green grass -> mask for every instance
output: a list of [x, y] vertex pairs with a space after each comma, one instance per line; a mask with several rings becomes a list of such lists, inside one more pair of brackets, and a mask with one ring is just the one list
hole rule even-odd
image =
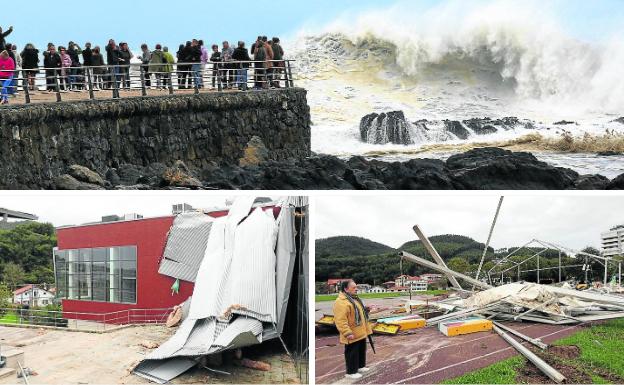
[[[388, 298], [401, 297], [405, 296], [409, 297], [409, 293], [368, 293], [364, 294], [360, 294], [359, 297], [365, 299], [384, 298]], [[429, 291], [413, 292], [411, 296], [430, 295], [438, 295], [445, 294], [448, 292], [445, 290], [427, 290]], [[337, 294], [331, 294], [327, 295], [315, 295], [315, 302], [322, 302], [333, 301], [337, 298]]]
[[519, 355], [499, 362], [490, 366], [478, 370], [453, 379], [447, 380], [442, 383], [446, 384], [514, 384], [517, 372], [525, 363], [525, 359]]
[[[585, 329], [565, 338], [556, 341], [553, 345], [577, 345], [581, 350], [581, 356], [574, 360], [579, 368], [583, 368], [590, 374], [593, 368], [600, 368], [620, 377], [624, 377], [624, 331], [624, 319], [610, 321], [602, 325], [595, 326]], [[522, 356], [516, 356], [470, 373], [445, 381], [444, 384], [515, 384], [516, 371], [526, 362]], [[591, 374], [592, 381], [596, 384], [608, 384], [608, 380], [597, 374]]]
[[621, 377], [624, 377], [624, 319], [613, 320], [602, 325], [597, 325], [586, 329], [567, 337], [557, 341], [554, 345], [576, 345], [581, 349], [580, 364], [587, 368], [598, 367], [605, 369]]
[[16, 313], [11, 312], [5, 314], [1, 317], [0, 318], [0, 324], [18, 324], [19, 322], [19, 320]]

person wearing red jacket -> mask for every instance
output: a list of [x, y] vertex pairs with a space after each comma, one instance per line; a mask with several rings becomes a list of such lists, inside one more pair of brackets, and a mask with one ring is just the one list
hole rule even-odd
[[3, 50], [0, 54], [0, 84], [2, 85], [0, 101], [1, 104], [8, 104], [8, 97], [14, 74], [15, 68], [15, 63], [6, 50]]

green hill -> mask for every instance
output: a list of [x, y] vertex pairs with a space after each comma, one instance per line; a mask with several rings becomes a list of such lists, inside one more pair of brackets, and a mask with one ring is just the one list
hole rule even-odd
[[339, 236], [329, 238], [316, 240], [316, 259], [331, 256], [364, 256], [395, 252], [396, 250], [389, 246], [369, 240], [364, 238], [352, 236]]

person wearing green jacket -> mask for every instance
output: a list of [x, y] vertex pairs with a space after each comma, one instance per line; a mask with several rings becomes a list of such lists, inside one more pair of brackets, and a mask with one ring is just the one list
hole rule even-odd
[[163, 49], [163, 54], [164, 60], [166, 64], [163, 67], [163, 85], [165, 88], [172, 85], [171, 80], [171, 75], [173, 71], [173, 65], [175, 62], [173, 55], [169, 51], [168, 47], [165, 46]]
[[156, 80], [156, 86], [158, 89], [162, 88], [162, 82], [165, 66], [166, 60], [164, 56], [164, 52], [162, 51], [162, 47], [160, 44], [156, 44], [156, 49], [152, 52], [149, 64], [149, 74], [155, 74]]

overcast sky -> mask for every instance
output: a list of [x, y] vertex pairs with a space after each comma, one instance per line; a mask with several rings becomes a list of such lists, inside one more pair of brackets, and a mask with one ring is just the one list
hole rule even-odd
[[182, 203], [187, 203], [196, 208], [203, 208], [224, 207], [225, 201], [232, 196], [225, 193], [221, 196], [199, 192], [160, 192], [162, 191], [115, 193], [111, 197], [111, 193], [101, 193], [90, 191], [86, 193], [78, 193], [48, 192], [38, 192], [0, 193], [0, 207], [29, 213], [37, 215], [42, 222], [49, 222], [57, 226], [87, 223], [100, 221], [102, 216], [114, 214], [119, 215], [135, 213], [148, 217], [171, 215], [173, 204]]
[[[417, 239], [412, 229], [415, 224], [420, 225], [426, 235], [456, 234], [468, 236], [480, 242], [485, 242], [500, 198], [496, 196], [460, 196], [456, 193], [451, 196], [396, 196], [322, 197], [316, 198], [316, 239], [344, 235], [350, 235], [364, 237], [396, 248], [408, 241]], [[624, 222], [624, 196], [564, 196], [558, 197], [528, 196], [524, 197], [510, 196], [505, 198], [491, 244], [495, 247], [520, 246], [535, 238], [576, 249], [592, 246], [600, 247], [600, 233]]]
[[[201, 38], [211, 43], [227, 39], [231, 41], [245, 40], [251, 42], [258, 34], [282, 36], [286, 40], [303, 30], [312, 32], [338, 19], [352, 21], [363, 12], [381, 12], [394, 6], [403, 14], [416, 16], [432, 10], [437, 14], [449, 9], [461, 10], [505, 2], [505, 0], [312, 0], [305, 1], [276, 0], [263, 4], [253, 0], [241, 0], [225, 3], [214, 0], [189, 0], [179, 3], [151, 0], [108, 0], [104, 2], [73, 0], [59, 0], [53, 3], [46, 0], [10, 1], [10, 11], [0, 15], [0, 26], [7, 28], [12, 24], [16, 31], [7, 39], [21, 47], [28, 41], [43, 49], [48, 42], [66, 44], [70, 39], [82, 45], [87, 41], [104, 46], [110, 37], [120, 41], [128, 41], [135, 50], [144, 42], [168, 45], [175, 51], [178, 44], [192, 38]], [[522, 0], [526, 7], [536, 8], [542, 13], [548, 13], [559, 24], [573, 35], [585, 39], [606, 39], [615, 31], [621, 31], [624, 18], [624, 2], [620, 0]], [[519, 1], [507, 0], [513, 5]]]

